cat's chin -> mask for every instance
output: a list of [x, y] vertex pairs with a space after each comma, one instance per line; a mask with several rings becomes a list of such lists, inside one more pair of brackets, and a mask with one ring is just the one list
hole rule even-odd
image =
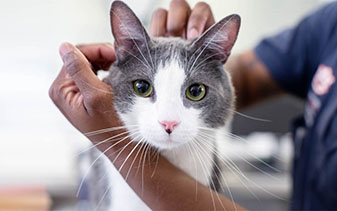
[[158, 141], [154, 142], [150, 142], [152, 145], [160, 150], [170, 150], [178, 147], [182, 145], [183, 143], [170, 140], [169, 138], [168, 140], [159, 142]]

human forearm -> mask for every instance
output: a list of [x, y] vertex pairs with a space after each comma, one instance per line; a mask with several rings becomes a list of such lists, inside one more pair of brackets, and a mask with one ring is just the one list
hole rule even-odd
[[270, 74], [264, 64], [260, 61], [252, 50], [250, 50], [240, 54], [231, 56], [226, 64], [226, 68], [230, 73], [232, 77], [232, 81], [236, 91], [236, 103], [237, 109], [241, 109], [260, 102], [274, 96], [276, 96], [282, 93], [281, 89], [271, 77]]
[[145, 203], [153, 210], [211, 210], [215, 209], [220, 210], [235, 210], [233, 209], [242, 210], [244, 209], [240, 207], [220, 194], [219, 195], [207, 187], [201, 184], [170, 163], [163, 157], [158, 154], [150, 148], [148, 150], [140, 144], [137, 147], [137, 143], [121, 142], [123, 143], [115, 145], [108, 153], [106, 153], [115, 166], [120, 172], [130, 186]]

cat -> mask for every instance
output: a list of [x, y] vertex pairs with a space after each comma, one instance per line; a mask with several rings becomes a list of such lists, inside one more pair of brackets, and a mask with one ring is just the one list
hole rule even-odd
[[[235, 97], [230, 75], [224, 70], [223, 65], [226, 61], [237, 38], [240, 26], [240, 16], [234, 14], [224, 18], [215, 24], [199, 37], [191, 41], [175, 38], [150, 37], [132, 10], [124, 3], [120, 1], [114, 1], [110, 9], [112, 33], [115, 39], [116, 62], [112, 65], [108, 75], [103, 81], [112, 87], [114, 94], [114, 104], [119, 117], [131, 134], [137, 130], [137, 135], [130, 136], [133, 142], [144, 141], [158, 150], [165, 158], [201, 183], [217, 190], [218, 183], [213, 180], [216, 172], [220, 171], [216, 165], [217, 139], [215, 138], [217, 131], [224, 130], [230, 122], [233, 114]], [[103, 210], [151, 210], [148, 206], [135, 194], [109, 160], [104, 156], [100, 175], [108, 177], [104, 181], [108, 183], [93, 191], [99, 200], [97, 208]]]

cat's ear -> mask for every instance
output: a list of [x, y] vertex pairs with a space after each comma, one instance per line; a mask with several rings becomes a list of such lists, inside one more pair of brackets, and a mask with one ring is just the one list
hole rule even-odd
[[148, 45], [150, 41], [149, 36], [139, 20], [131, 9], [124, 3], [120, 1], [114, 1], [111, 6], [110, 15], [111, 23], [111, 27], [112, 33], [115, 39], [115, 48], [117, 59], [118, 61], [122, 61], [128, 57], [136, 53], [136, 51], [142, 51], [144, 46]]
[[224, 18], [215, 24], [205, 32], [197, 39], [192, 43], [192, 48], [201, 53], [206, 53], [211, 55], [225, 63], [231, 52], [231, 50], [237, 38], [240, 26], [241, 20], [239, 15], [234, 14]]

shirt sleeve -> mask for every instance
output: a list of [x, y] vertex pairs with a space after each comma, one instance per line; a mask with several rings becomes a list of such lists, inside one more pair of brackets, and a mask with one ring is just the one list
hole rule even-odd
[[286, 30], [274, 36], [263, 39], [255, 48], [254, 50], [257, 56], [266, 66], [271, 75], [280, 86], [280, 87], [289, 92], [300, 97], [305, 98], [311, 83], [312, 78], [319, 64], [320, 53], [321, 53], [330, 31], [335, 26], [330, 26], [328, 19], [330, 10], [335, 11], [337, 3], [329, 4], [305, 18], [294, 27]]

